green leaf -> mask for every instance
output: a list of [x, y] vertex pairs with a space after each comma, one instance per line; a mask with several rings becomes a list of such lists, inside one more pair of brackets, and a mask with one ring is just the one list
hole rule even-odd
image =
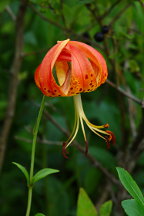
[[45, 216], [45, 215], [41, 213], [37, 213], [37, 214], [34, 215], [36, 216]]
[[59, 172], [59, 170], [49, 168], [45, 168], [41, 170], [36, 173], [33, 177], [33, 183], [34, 183], [47, 176], [51, 174]]
[[24, 175], [26, 177], [27, 183], [28, 185], [29, 181], [29, 176], [28, 172], [25, 167], [18, 163], [15, 162], [11, 162], [18, 167]]
[[142, 193], [138, 186], [131, 176], [125, 169], [118, 167], [116, 168], [119, 176], [119, 178], [121, 182], [125, 188], [130, 194], [130, 195], [140, 203], [143, 205], [144, 205], [144, 198]]
[[122, 201], [122, 207], [123, 207], [125, 211], [128, 216], [140, 216], [144, 215], [144, 206], [135, 200], [133, 199], [128, 199], [130, 200], [126, 200]]
[[96, 216], [98, 215], [95, 207], [90, 199], [86, 193], [83, 188], [80, 188], [80, 190], [78, 198], [77, 214], [77, 216], [88, 216], [88, 215], [92, 216]]
[[110, 201], [112, 200], [108, 201], [101, 205], [100, 210], [99, 212], [100, 216], [110, 216], [112, 208], [112, 201]]

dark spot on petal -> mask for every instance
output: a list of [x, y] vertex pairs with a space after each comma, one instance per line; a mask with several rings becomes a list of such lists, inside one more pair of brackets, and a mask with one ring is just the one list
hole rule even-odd
[[88, 79], [88, 75], [86, 73], [85, 78], [86, 79]]

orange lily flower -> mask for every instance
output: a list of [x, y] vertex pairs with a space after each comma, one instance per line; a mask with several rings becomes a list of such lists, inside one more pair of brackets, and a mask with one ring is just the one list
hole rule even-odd
[[76, 136], [78, 132], [79, 126], [80, 123], [86, 144], [86, 154], [88, 150], [88, 144], [85, 131], [83, 122], [97, 135], [104, 139], [109, 147], [110, 142], [114, 140], [114, 136], [112, 132], [104, 129], [109, 127], [108, 123], [101, 126], [95, 125], [89, 122], [84, 112], [82, 104], [81, 97], [80, 93], [93, 91], [102, 84], [106, 81], [108, 74], [106, 63], [102, 55], [95, 49], [88, 45], [84, 43], [75, 41], [70, 41], [69, 39], [62, 41], [58, 41], [58, 43], [49, 50], [45, 56], [42, 62], [38, 67], [35, 72], [35, 76], [34, 76], [36, 84], [43, 94], [50, 97], [63, 97], [74, 96], [75, 114], [75, 122], [73, 130], [70, 136], [67, 141], [63, 145], [63, 153], [66, 158], [66, 148], [72, 143]]

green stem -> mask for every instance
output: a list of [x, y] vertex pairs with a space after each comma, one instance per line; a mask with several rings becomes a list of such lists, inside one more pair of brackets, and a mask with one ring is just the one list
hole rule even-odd
[[43, 96], [40, 108], [36, 122], [33, 132], [33, 140], [32, 145], [31, 160], [30, 171], [30, 175], [28, 189], [28, 200], [27, 205], [26, 216], [29, 216], [30, 214], [31, 207], [32, 197], [33, 181], [32, 183], [33, 178], [34, 168], [35, 155], [36, 147], [37, 136], [39, 128], [39, 126], [41, 119], [44, 108], [45, 100], [45, 96]]
[[32, 197], [32, 187], [29, 187], [28, 192], [28, 198], [27, 207], [26, 216], [29, 216], [30, 214], [31, 207]]

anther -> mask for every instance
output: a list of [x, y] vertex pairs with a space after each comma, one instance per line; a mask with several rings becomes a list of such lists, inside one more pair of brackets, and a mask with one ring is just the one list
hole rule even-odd
[[68, 159], [68, 156], [67, 155], [69, 154], [66, 148], [67, 143], [65, 141], [62, 146], [62, 154], [64, 158]]
[[88, 153], [88, 142], [89, 141], [85, 140], [85, 155], [89, 154]]
[[110, 132], [112, 131], [107, 130], [105, 131], [109, 134], [108, 141], [110, 142], [114, 145], [116, 142], [116, 138], [114, 134], [115, 133]]
[[108, 128], [109, 126], [108, 122], [107, 124], [104, 124], [104, 128]]

